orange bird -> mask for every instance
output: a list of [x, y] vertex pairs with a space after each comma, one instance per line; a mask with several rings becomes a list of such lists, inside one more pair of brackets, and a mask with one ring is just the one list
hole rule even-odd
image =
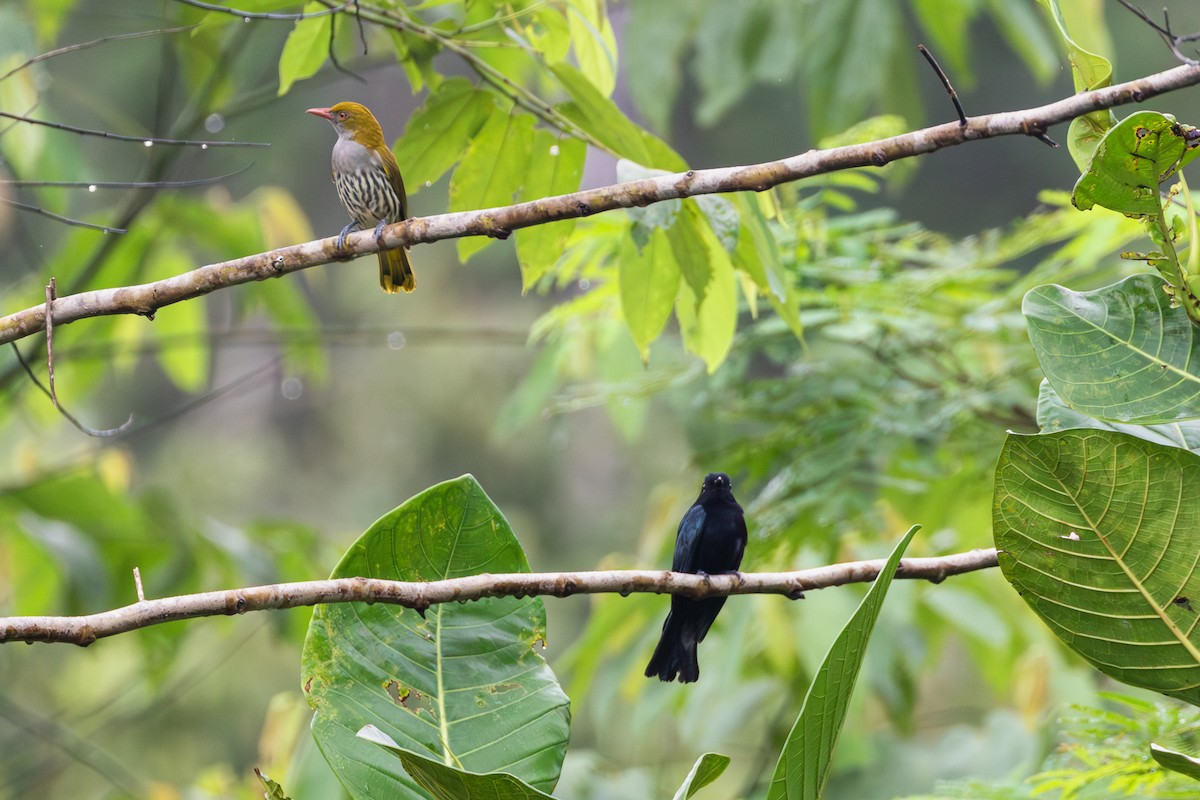
[[[305, 112], [327, 119], [339, 135], [332, 152], [332, 177], [339, 199], [353, 219], [339, 234], [337, 248], [343, 248], [348, 232], [358, 229], [375, 228], [376, 241], [381, 243], [383, 225], [400, 221], [409, 217], [404, 184], [394, 155], [385, 142], [382, 129], [375, 117], [365, 106], [352, 102], [341, 102], [328, 108], [312, 108]], [[378, 252], [380, 285], [386, 293], [411, 292], [415, 289], [415, 280], [405, 247]]]

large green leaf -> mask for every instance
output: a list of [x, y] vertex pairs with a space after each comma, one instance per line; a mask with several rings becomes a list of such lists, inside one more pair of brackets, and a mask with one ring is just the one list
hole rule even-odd
[[395, 153], [409, 194], [415, 194], [438, 179], [462, 158], [469, 145], [491, 113], [494, 102], [489, 92], [477, 89], [465, 78], [451, 78], [442, 83], [410, 118], [403, 136], [396, 144]]
[[[587, 147], [582, 141], [554, 134], [545, 130], [534, 130], [528, 168], [518, 199], [523, 202], [579, 191]], [[576, 225], [576, 219], [565, 219], [521, 229], [515, 232], [516, 250], [522, 274], [523, 290], [527, 290], [554, 267]]]
[[330, 56], [330, 34], [333, 17], [327, 14], [318, 15], [327, 9], [319, 2], [310, 2], [304, 6], [305, 16], [296, 22], [284, 45], [278, 65], [279, 95], [285, 95], [296, 81], [308, 78], [315, 74]]
[[1139, 111], [1122, 120], [1106, 132], [1097, 146], [1086, 171], [1081, 176], [1074, 187], [1072, 201], [1080, 210], [1088, 210], [1097, 205], [1132, 216], [1156, 216], [1161, 213], [1160, 184], [1200, 154], [1193, 127], [1177, 123], [1174, 117], [1156, 112]]
[[[528, 174], [534, 131], [534, 119], [531, 115], [496, 105], [477, 136], [473, 138], [451, 179], [449, 190], [449, 211], [464, 211], [510, 205], [521, 189]], [[495, 241], [492, 237], [477, 236], [457, 239], [458, 256], [463, 262]]]
[[661, 230], [653, 230], [645, 244], [639, 248], [633, 237], [626, 238], [619, 256], [618, 268], [622, 314], [644, 361], [648, 357], [649, 346], [662, 331], [668, 320], [680, 287], [680, 270], [665, 232]]
[[1200, 378], [1193, 371], [1200, 358], [1197, 330], [1181, 308], [1172, 308], [1159, 277], [1147, 274], [1133, 276], [1113, 285], [1089, 292], [1076, 292], [1057, 285], [1042, 285], [1028, 292], [1022, 306], [1033, 345], [1046, 378], [1069, 407], [1098, 419], [1145, 424], [1200, 418]]
[[552, 800], [552, 796], [533, 787], [513, 775], [504, 773], [490, 773], [482, 774], [463, 770], [402, 748], [388, 736], [374, 726], [367, 726], [358, 733], [361, 738], [379, 745], [394, 753], [406, 771], [424, 789], [437, 800]]
[[1200, 506], [1191, 498], [1200, 483], [1200, 457], [1179, 448], [1154, 444], [1126, 434], [1099, 430], [1072, 430], [1031, 436], [1009, 435], [1001, 452], [995, 479], [993, 525], [1001, 569], [1010, 583], [1058, 637], [1103, 672], [1120, 681], [1200, 704], [1200, 630], [1196, 628], [1200, 606]]
[[821, 796], [829, 776], [833, 753], [849, 706], [849, 700], [864, 658], [868, 641], [903, 553], [920, 526], [912, 526], [898, 543], [864, 599], [831, 646], [807, 691], [799, 716], [783, 748], [768, 791], [767, 800], [815, 800]]
[[1040, 388], [1037, 407], [1037, 416], [1040, 432], [1047, 433], [1070, 429], [1087, 428], [1123, 432], [1146, 440], [1153, 443], [1183, 448], [1200, 454], [1200, 420], [1195, 420], [1155, 425], [1141, 425], [1102, 421], [1081, 413], [1067, 406], [1047, 381], [1043, 381]]
[[[387, 604], [337, 604], [316, 606], [305, 643], [302, 664], [302, 683], [315, 713], [312, 730], [320, 748], [345, 786], [356, 797], [424, 797], [394, 758], [355, 735], [365, 725], [374, 724], [404, 748], [475, 772], [508, 772], [545, 791], [554, 788], [568, 739], [569, 702], [537, 649], [545, 640], [545, 610], [539, 598], [494, 598], [463, 604], [442, 604], [429, 608], [424, 619], [414, 610]], [[473, 478], [466, 476], [428, 488], [376, 522], [348, 551], [332, 576], [424, 581], [489, 572], [526, 572], [529, 564], [507, 522]]]

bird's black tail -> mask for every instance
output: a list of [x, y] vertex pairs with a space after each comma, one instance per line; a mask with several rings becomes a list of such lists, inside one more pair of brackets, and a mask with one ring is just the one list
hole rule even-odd
[[694, 682], [698, 679], [699, 673], [697, 654], [697, 638], [686, 620], [680, 619], [678, 614], [670, 613], [665, 620], [662, 634], [645, 672], [646, 677], [658, 677], [661, 681], [668, 682], [677, 678], [682, 683]]

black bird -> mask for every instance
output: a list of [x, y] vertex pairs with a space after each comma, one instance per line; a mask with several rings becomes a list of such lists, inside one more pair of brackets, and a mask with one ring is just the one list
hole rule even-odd
[[[740, 566], [747, 540], [747, 530], [742, 509], [733, 496], [729, 476], [723, 473], [711, 473], [706, 476], [699, 496], [679, 523], [672, 565], [672, 571], [699, 574], [723, 574], [736, 572]], [[664, 623], [662, 635], [645, 672], [646, 677], [658, 676], [662, 681], [696, 682], [699, 675], [697, 646], [704, 638], [727, 598], [714, 597], [697, 600], [674, 594], [671, 599], [671, 610]]]

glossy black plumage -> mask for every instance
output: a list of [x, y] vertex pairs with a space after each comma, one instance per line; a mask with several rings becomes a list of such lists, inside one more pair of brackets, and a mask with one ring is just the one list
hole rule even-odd
[[[740, 566], [747, 539], [747, 530], [742, 509], [733, 496], [729, 477], [723, 473], [710, 473], [705, 479], [699, 496], [679, 524], [672, 566], [672, 571], [702, 574], [719, 574], [735, 572]], [[695, 682], [699, 675], [696, 647], [704, 638], [727, 598], [717, 597], [696, 600], [673, 594], [671, 601], [671, 610], [664, 624], [662, 635], [645, 672], [647, 677], [657, 676], [663, 681]]]

